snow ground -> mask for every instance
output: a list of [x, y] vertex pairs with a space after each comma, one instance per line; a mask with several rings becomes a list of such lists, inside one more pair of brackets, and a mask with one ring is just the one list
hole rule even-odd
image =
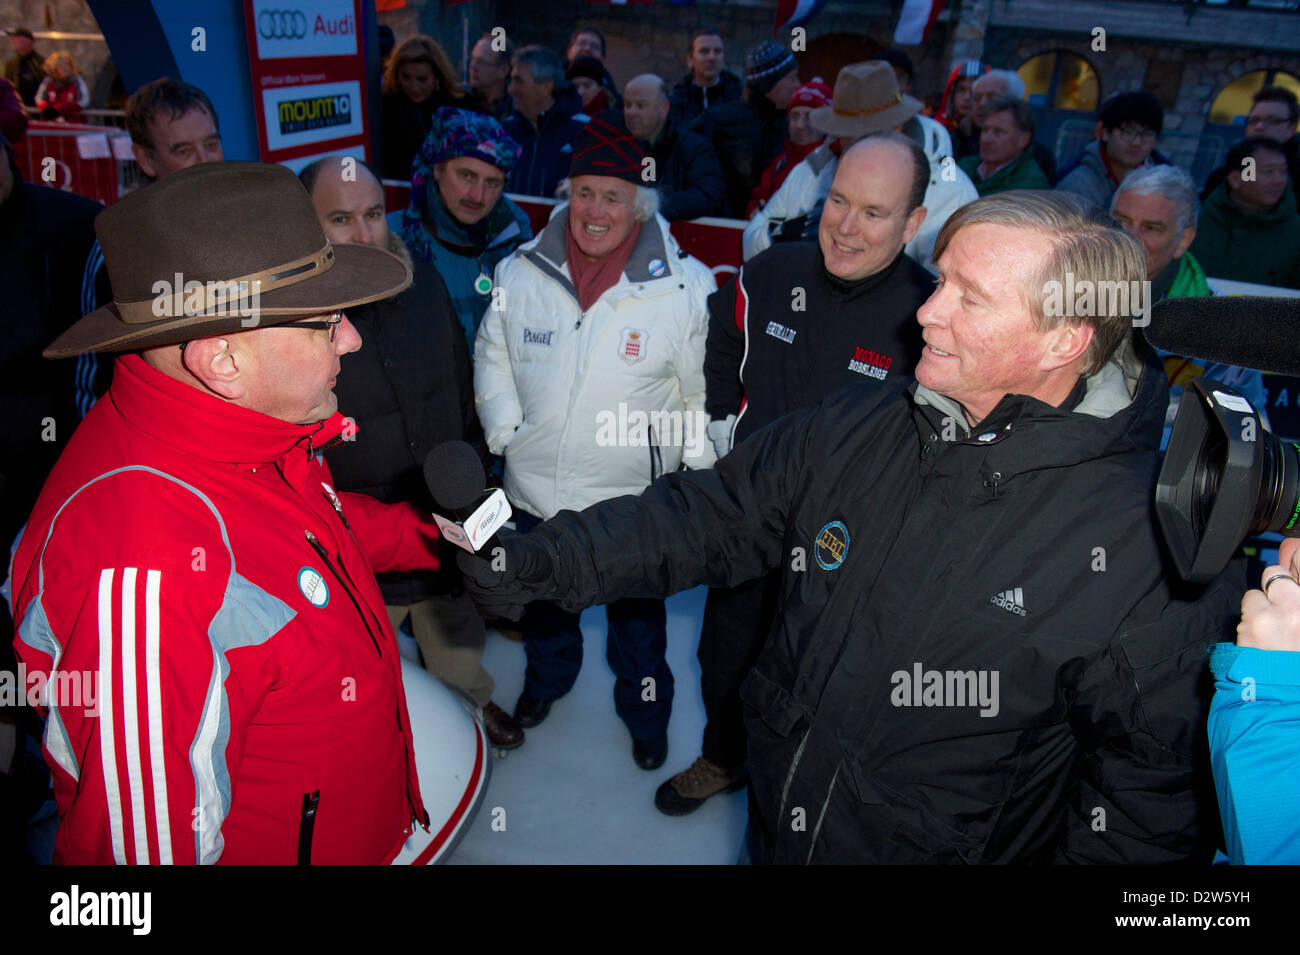
[[[604, 656], [606, 622], [603, 608], [588, 609], [581, 617], [584, 640], [584, 664], [572, 692], [554, 704], [544, 723], [526, 731], [525, 745], [494, 761], [489, 787], [479, 811], [449, 862], [453, 864], [735, 864], [743, 841], [746, 819], [746, 791], [715, 796], [690, 816], [669, 818], [652, 804], [656, 787], [698, 757], [705, 720], [696, 654], [706, 591], [702, 586], [667, 599], [668, 661], [675, 678], [675, 694], [669, 730], [669, 755], [663, 768], [648, 773], [633, 762], [630, 735], [613, 708], [613, 675]], [[526, 660], [524, 647], [489, 629], [483, 664], [496, 681], [494, 700], [510, 712], [522, 688]], [[494, 809], [504, 809], [505, 831], [493, 831]]]

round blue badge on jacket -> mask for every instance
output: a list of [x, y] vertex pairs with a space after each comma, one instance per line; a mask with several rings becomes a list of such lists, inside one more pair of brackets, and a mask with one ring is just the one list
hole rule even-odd
[[847, 554], [850, 541], [850, 536], [844, 524], [837, 520], [824, 526], [819, 533], [816, 543], [816, 558], [820, 566], [826, 570], [834, 570], [842, 564]]
[[298, 584], [303, 595], [313, 606], [323, 609], [329, 604], [329, 593], [327, 585], [322, 575], [313, 568], [305, 566], [298, 573]]

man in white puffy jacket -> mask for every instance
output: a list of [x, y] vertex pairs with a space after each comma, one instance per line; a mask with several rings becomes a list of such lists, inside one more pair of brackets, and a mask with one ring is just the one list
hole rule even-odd
[[899, 91], [892, 66], [883, 60], [846, 65], [837, 76], [831, 105], [813, 111], [809, 123], [829, 138], [794, 168], [780, 188], [746, 225], [742, 239], [745, 262], [772, 245], [775, 232], [791, 238], [816, 237], [816, 221], [806, 221], [820, 216], [820, 206], [829, 191], [841, 151], [856, 139], [874, 132], [896, 130], [918, 142], [930, 162], [930, 180], [925, 197], [926, 221], [903, 251], [932, 272], [931, 255], [938, 232], [954, 210], [979, 197], [968, 176], [955, 164], [949, 132], [940, 124], [920, 114], [921, 102]]
[[[579, 136], [570, 173], [572, 200], [556, 212], [544, 231], [496, 266], [493, 300], [480, 327], [475, 348], [475, 402], [491, 451], [505, 456], [505, 488], [522, 532], [565, 509], [579, 510], [606, 498], [639, 493], [663, 472], [714, 464], [714, 449], [706, 434], [704, 353], [708, 322], [706, 298], [717, 286], [707, 267], [678, 249], [656, 207], [656, 194], [642, 184], [642, 147], [614, 115], [594, 119]], [[608, 604], [607, 658], [616, 675], [615, 708], [632, 733], [635, 762], [647, 770], [663, 765], [674, 680], [665, 660], [665, 614], [662, 598], [630, 598]], [[523, 622], [529, 667], [514, 716], [525, 728], [542, 722], [554, 701], [569, 691], [581, 666], [582, 638], [577, 615], [541, 604]]]

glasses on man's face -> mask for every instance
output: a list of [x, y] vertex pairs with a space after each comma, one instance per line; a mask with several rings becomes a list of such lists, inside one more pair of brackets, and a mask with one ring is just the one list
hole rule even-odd
[[[343, 312], [336, 312], [331, 314], [329, 318], [321, 320], [298, 321], [274, 325], [261, 326], [265, 328], [305, 328], [319, 330], [328, 330], [329, 334], [328, 341], [332, 344], [335, 340], [337, 329], [344, 317]], [[183, 353], [188, 342], [179, 343], [179, 349]]]
[[1248, 118], [1246, 121], [1246, 126], [1276, 127], [1293, 125], [1293, 121], [1285, 117], [1265, 117]]
[[311, 320], [290, 322], [266, 327], [285, 328], [304, 328], [320, 330], [328, 330], [329, 334], [328, 340], [332, 344], [335, 340], [337, 329], [344, 317], [343, 312], [335, 312], [329, 318], [322, 320]]
[[1153, 130], [1143, 126], [1132, 124], [1126, 124], [1115, 129], [1114, 133], [1122, 139], [1131, 142], [1154, 142], [1158, 134]]

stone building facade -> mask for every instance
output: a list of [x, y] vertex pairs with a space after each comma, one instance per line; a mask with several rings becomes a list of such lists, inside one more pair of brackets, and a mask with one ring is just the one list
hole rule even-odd
[[[1114, 2], [1039, 0], [951, 0], [924, 46], [905, 47], [917, 66], [916, 94], [941, 91], [953, 63], [971, 57], [1013, 70], [1037, 54], [1057, 50], [1075, 53], [1089, 62], [1099, 78], [1102, 96], [1151, 84], [1153, 68], [1161, 73], [1157, 91], [1165, 101], [1167, 129], [1199, 134], [1215, 97], [1231, 80], [1257, 69], [1281, 69], [1300, 78], [1300, 13], [1268, 9], [1211, 7], [1164, 0], [1121, 0]], [[449, 6], [437, 0], [409, 0], [404, 9], [380, 15], [401, 36], [418, 28], [439, 37], [456, 63], [460, 58], [462, 14], [469, 17], [469, 43], [490, 27], [502, 25], [515, 43], [539, 42], [562, 50], [574, 25], [596, 25], [608, 38], [607, 65], [620, 83], [640, 72], [656, 72], [673, 83], [685, 73], [684, 56], [690, 33], [703, 23], [716, 25], [727, 44], [727, 68], [743, 74], [744, 50], [762, 40], [773, 39], [776, 0], [698, 0], [695, 6], [590, 4], [582, 0], [482, 0], [478, 3]], [[796, 51], [804, 77], [832, 71], [847, 56], [862, 58], [891, 43], [900, 5], [894, 0], [831, 0], [806, 27], [807, 50]], [[1094, 50], [1097, 27], [1106, 30], [1105, 51]], [[789, 44], [788, 31], [778, 41]]]

